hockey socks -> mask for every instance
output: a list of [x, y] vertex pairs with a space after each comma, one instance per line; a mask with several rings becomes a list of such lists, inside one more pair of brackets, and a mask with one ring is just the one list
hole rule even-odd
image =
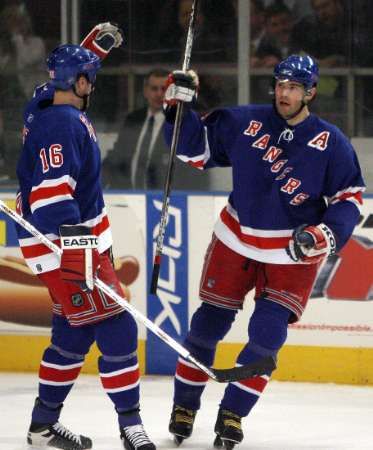
[[[275, 357], [286, 340], [288, 321], [291, 311], [271, 301], [264, 299], [257, 299], [255, 309], [249, 324], [249, 342], [242, 350], [237, 360], [237, 364], [243, 365], [254, 361], [264, 356], [271, 356]], [[232, 383], [227, 386], [223, 399], [220, 405], [222, 409], [230, 411], [241, 417], [247, 416], [258, 400], [269, 380], [271, 373], [247, 379]]]
[[140, 416], [138, 412], [139, 404], [139, 392], [140, 372], [136, 352], [129, 355], [119, 356], [112, 356], [102, 355], [99, 359], [99, 369], [101, 381], [104, 389], [114, 404], [117, 412], [118, 412], [119, 426], [124, 427], [141, 423]]
[[60, 407], [70, 391], [75, 381], [79, 374], [84, 361], [84, 355], [77, 355], [63, 351], [57, 347], [51, 346], [45, 350], [39, 369], [39, 398], [42, 401], [35, 405], [32, 414], [32, 421], [40, 423], [55, 423], [58, 419]]
[[[184, 346], [190, 351], [192, 355], [206, 365], [211, 366], [214, 360], [217, 343], [225, 336], [231, 327], [235, 317], [236, 311], [218, 307], [203, 302], [194, 314], [192, 318], [190, 331], [184, 342]], [[183, 358], [179, 357], [175, 374], [174, 389], [174, 404], [192, 410], [198, 410], [200, 407], [200, 399], [204, 389], [208, 380], [208, 376], [193, 364], [187, 361]]]

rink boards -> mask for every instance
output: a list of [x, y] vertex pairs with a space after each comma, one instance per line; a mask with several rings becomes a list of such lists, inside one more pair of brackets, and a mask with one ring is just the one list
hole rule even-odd
[[[172, 196], [169, 211], [169, 221], [164, 241], [163, 256], [157, 296], [149, 295], [149, 284], [162, 200], [161, 193], [118, 193], [106, 194], [105, 199], [114, 237], [114, 251], [116, 270], [121, 281], [129, 285], [132, 304], [178, 341], [183, 341], [192, 314], [199, 304], [198, 293], [199, 280], [205, 252], [211, 237], [214, 222], [226, 200], [226, 195], [219, 194], [205, 195], [179, 193]], [[361, 219], [352, 237], [339, 256], [328, 261], [321, 269], [305, 314], [300, 322], [290, 327], [288, 340], [279, 357], [279, 368], [274, 374], [274, 379], [365, 384], [373, 384], [373, 197], [366, 196]], [[0, 214], [0, 355], [0, 370], [37, 370], [39, 359], [49, 337], [50, 301], [46, 289], [37, 284], [21, 261], [13, 224], [6, 216]], [[154, 374], [169, 374], [173, 372], [177, 357], [175, 352], [140, 324], [139, 329], [139, 353], [142, 372]], [[219, 348], [216, 363], [218, 367], [232, 365], [237, 354], [246, 340], [248, 319], [254, 305], [250, 293], [231, 330]], [[92, 349], [85, 365], [85, 372], [96, 371], [97, 349]], [[1, 197], [14, 207], [14, 195], [0, 193]]]

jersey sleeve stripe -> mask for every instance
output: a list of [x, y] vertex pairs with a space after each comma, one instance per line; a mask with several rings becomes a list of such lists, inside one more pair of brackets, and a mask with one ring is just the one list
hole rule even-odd
[[38, 185], [32, 187], [31, 191], [35, 191], [41, 188], [54, 187], [63, 184], [68, 184], [74, 192], [76, 185], [76, 181], [69, 175], [64, 175], [61, 177], [52, 179], [48, 179], [44, 180]]
[[68, 175], [65, 175], [56, 179], [45, 180], [38, 185], [33, 187], [29, 196], [29, 200], [30, 208], [32, 212], [39, 208], [50, 204], [67, 200], [72, 200], [76, 184], [76, 181]]
[[54, 187], [49, 187], [39, 188], [35, 190], [30, 193], [29, 202], [31, 206], [36, 202], [43, 200], [48, 200], [54, 197], [59, 196], [68, 196], [72, 198], [73, 190], [68, 184], [64, 183]]
[[[21, 246], [22, 253], [25, 259], [38, 257], [41, 256], [52, 253], [51, 252], [51, 250], [43, 244], [38, 243], [40, 244], [36, 244], [27, 246]], [[52, 241], [55, 245], [60, 246], [60, 240], [59, 238]]]
[[[48, 247], [43, 244], [35, 237], [28, 237], [26, 238], [20, 238], [19, 241], [22, 253], [28, 265], [34, 273], [40, 273], [49, 271], [58, 268], [60, 259], [55, 255], [52, 252]], [[100, 214], [96, 217], [85, 222], [83, 224], [92, 227], [92, 231], [98, 238], [98, 247], [99, 253], [102, 253], [112, 245], [112, 237], [109, 220], [104, 207]], [[60, 246], [60, 237], [52, 233], [50, 233], [45, 236], [58, 246]], [[40, 270], [37, 269], [38, 266], [43, 268]]]
[[[40, 244], [40, 242], [38, 238], [34, 237], [27, 237], [23, 238], [19, 238], [19, 241], [20, 247], [32, 246], [35, 245]], [[55, 234], [51, 233], [47, 234], [46, 233], [45, 237], [50, 240], [54, 241], [60, 237]]]
[[204, 169], [205, 165], [210, 158], [211, 156], [211, 152], [208, 140], [207, 132], [207, 128], [205, 127], [204, 126], [205, 142], [205, 149], [203, 154], [195, 155], [196, 156], [191, 156], [183, 154], [179, 154], [177, 155], [179, 159], [188, 164], [200, 170]]
[[340, 201], [348, 200], [352, 200], [358, 202], [361, 206], [363, 202], [362, 193], [363, 192], [359, 191], [361, 192], [353, 193], [346, 192], [337, 197], [334, 197], [331, 202], [331, 204], [334, 204]]
[[73, 200], [73, 197], [70, 195], [57, 195], [53, 197], [50, 197], [52, 198], [36, 201], [32, 205], [30, 201], [30, 208], [32, 213], [33, 213], [39, 208], [52, 204], [68, 200]]
[[109, 228], [109, 221], [107, 216], [105, 215], [99, 223], [92, 228], [92, 233], [98, 236], [100, 235]]
[[193, 157], [193, 158], [182, 155], [177, 155], [180, 160], [198, 169], [203, 170], [204, 164], [204, 159], [203, 155], [201, 156]]
[[349, 187], [343, 190], [339, 191], [333, 196], [328, 198], [328, 202], [331, 204], [348, 199], [350, 197], [355, 197], [362, 205], [362, 194], [365, 190], [365, 187], [359, 186], [355, 187]]

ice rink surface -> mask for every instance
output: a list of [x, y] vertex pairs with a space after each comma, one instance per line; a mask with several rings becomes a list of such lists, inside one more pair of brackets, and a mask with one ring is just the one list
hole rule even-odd
[[[373, 450], [373, 388], [322, 384], [271, 382], [257, 406], [243, 424], [245, 438], [242, 444], [234, 449], [244, 450]], [[101, 387], [98, 377], [81, 375], [65, 403], [60, 421], [74, 432], [83, 434], [92, 438], [95, 450], [122, 450], [113, 407]], [[14, 374], [0, 374], [0, 450], [24, 450], [28, 448], [25, 441], [32, 405], [37, 389], [37, 374]], [[159, 449], [168, 450], [176, 448], [167, 430], [172, 400], [172, 379], [168, 377], [143, 377], [141, 390], [142, 398], [142, 415], [146, 430]], [[225, 385], [209, 382], [203, 398], [203, 405], [197, 416], [193, 436], [181, 445], [180, 450], [212, 449], [214, 437], [213, 429], [219, 402]]]

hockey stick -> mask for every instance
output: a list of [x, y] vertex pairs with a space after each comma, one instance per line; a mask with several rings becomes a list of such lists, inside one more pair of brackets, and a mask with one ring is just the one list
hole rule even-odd
[[[178, 102], [177, 107], [173, 134], [164, 188], [162, 209], [159, 228], [156, 245], [156, 250], [155, 254], [151, 281], [150, 292], [152, 294], [156, 294], [157, 290], [163, 246], [164, 236], [168, 218], [168, 213], [170, 198], [171, 183], [174, 169], [174, 161], [178, 144], [184, 107], [183, 102]], [[189, 69], [195, 29], [195, 24], [198, 5], [198, 0], [193, 1], [188, 31], [182, 69], [185, 73]]]
[[[253, 363], [247, 365], [226, 369], [216, 369], [207, 367], [202, 363], [191, 355], [190, 352], [135, 308], [111, 288], [95, 276], [94, 282], [97, 287], [121, 306], [127, 311], [136, 319], [143, 324], [168, 345], [181, 355], [184, 359], [188, 360], [196, 366], [211, 378], [218, 382], [228, 382], [235, 381], [261, 375], [269, 371], [274, 370], [276, 366], [273, 358], [269, 357], [263, 358]], [[20, 216], [19, 214], [10, 208], [0, 199], [0, 209], [41, 242], [58, 255], [62, 255], [62, 250], [47, 238], [31, 224]]]

